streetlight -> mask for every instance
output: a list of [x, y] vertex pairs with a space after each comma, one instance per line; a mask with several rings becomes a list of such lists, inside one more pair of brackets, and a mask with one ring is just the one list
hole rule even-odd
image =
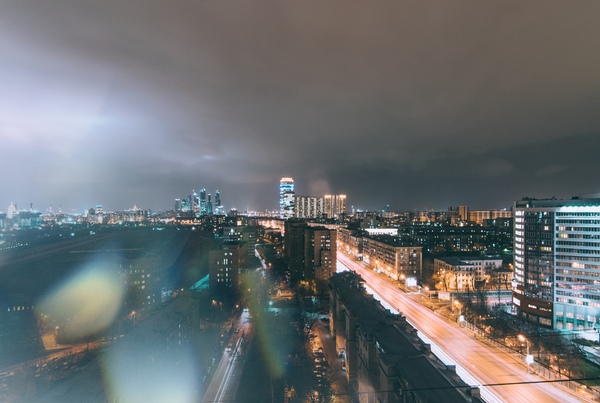
[[454, 302], [455, 307], [457, 307], [459, 312], [458, 314], [458, 318], [457, 318], [462, 328], [463, 326], [462, 321], [463, 323], [464, 319], [462, 315], [462, 305], [459, 301], [455, 299]]
[[534, 362], [532, 354], [531, 356], [530, 354], [529, 347], [529, 343], [528, 339], [524, 336], [520, 334], [519, 336], [518, 334], [518, 338], [521, 342], [525, 341], [526, 343], [526, 357], [527, 369], [527, 373], [530, 374], [530, 364]]

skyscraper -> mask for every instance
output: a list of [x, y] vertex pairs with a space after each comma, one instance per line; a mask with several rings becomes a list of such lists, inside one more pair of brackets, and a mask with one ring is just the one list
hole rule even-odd
[[294, 217], [294, 183], [293, 178], [285, 177], [280, 180], [280, 192], [279, 197], [280, 217], [285, 219]]
[[600, 282], [597, 277], [600, 272], [600, 201], [600, 195], [591, 195], [565, 200], [548, 199], [542, 200], [526, 199], [515, 202], [514, 221], [514, 275], [513, 302], [520, 316], [532, 322], [558, 330], [577, 331], [600, 329]]
[[187, 212], [191, 211], [191, 209], [190, 198], [188, 197], [181, 199], [181, 211], [183, 212]]
[[215, 193], [215, 203], [214, 210], [215, 214], [220, 215], [221, 215], [224, 213], [222, 204], [221, 203], [220, 192], [218, 189]]
[[191, 198], [191, 202], [192, 210], [197, 216], [200, 212], [200, 206], [199, 199], [198, 195], [194, 189], [192, 193], [190, 196]]
[[204, 188], [203, 187], [200, 191], [200, 214], [202, 215], [206, 215], [207, 213], [206, 193], [206, 189]]

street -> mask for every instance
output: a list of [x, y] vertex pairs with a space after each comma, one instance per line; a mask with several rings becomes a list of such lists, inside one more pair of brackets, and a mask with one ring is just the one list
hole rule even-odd
[[[446, 364], [455, 363], [458, 375], [466, 382], [473, 385], [489, 385], [481, 387], [481, 397], [488, 402], [569, 402], [586, 401], [583, 395], [577, 396], [558, 387], [551, 383], [526, 383], [543, 381], [543, 379], [533, 374], [528, 374], [524, 363], [517, 362], [513, 357], [485, 343], [473, 338], [473, 332], [436, 314], [431, 310], [412, 300], [409, 296], [368, 268], [363, 264], [338, 252], [338, 264], [356, 272], [365, 280], [367, 290], [372, 290], [384, 301], [397, 311], [400, 311], [419, 332], [419, 336], [431, 345], [432, 352]], [[500, 385], [513, 382], [522, 384]]]
[[[243, 312], [241, 316], [233, 323], [232, 327], [240, 330], [236, 333], [233, 333], [229, 340], [227, 340], [224, 346], [224, 351], [210, 383], [203, 398], [203, 402], [223, 402], [235, 400], [243, 368], [243, 356], [245, 353], [244, 347], [249, 344], [252, 334], [252, 329], [251, 325], [248, 321], [248, 312]], [[230, 352], [226, 347], [230, 342], [232, 347]]]

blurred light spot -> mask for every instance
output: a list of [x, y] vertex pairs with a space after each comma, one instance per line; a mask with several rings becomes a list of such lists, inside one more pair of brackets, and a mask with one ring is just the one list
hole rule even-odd
[[118, 313], [123, 301], [125, 288], [123, 280], [119, 276], [114, 261], [97, 260], [87, 266], [60, 285], [42, 299], [36, 308], [38, 315], [46, 314], [60, 326], [62, 334], [66, 340], [81, 340], [97, 334], [110, 326]]
[[196, 355], [186, 346], [177, 346], [172, 350], [164, 349], [162, 343], [157, 341], [157, 335], [144, 336], [140, 333], [134, 332], [111, 348], [103, 358], [102, 362], [109, 393], [109, 401], [134, 403], [171, 402], [178, 402], [182, 403], [198, 401], [198, 396], [197, 384], [199, 384], [198, 373], [194, 359]]

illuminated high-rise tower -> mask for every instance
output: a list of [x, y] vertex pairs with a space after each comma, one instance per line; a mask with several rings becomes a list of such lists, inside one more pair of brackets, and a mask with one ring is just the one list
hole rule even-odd
[[346, 195], [324, 195], [324, 212], [327, 217], [337, 219], [346, 214]]
[[221, 215], [224, 213], [222, 204], [221, 203], [220, 192], [218, 189], [215, 193], [215, 203], [214, 210], [215, 214]]
[[283, 177], [280, 181], [279, 208], [280, 206], [280, 218], [292, 218], [294, 215], [294, 182], [292, 178], [288, 177]]
[[200, 212], [200, 203], [198, 195], [194, 189], [191, 195], [190, 194], [192, 210], [195, 214], [199, 214]]
[[203, 187], [200, 191], [200, 214], [202, 215], [206, 215], [207, 213], [206, 193], [206, 189], [204, 188]]

